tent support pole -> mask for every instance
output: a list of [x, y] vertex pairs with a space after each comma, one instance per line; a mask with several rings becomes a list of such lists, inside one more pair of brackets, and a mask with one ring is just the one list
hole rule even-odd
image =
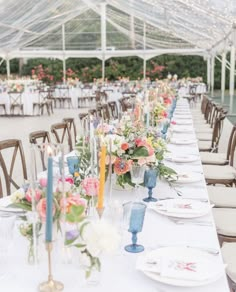
[[63, 23], [62, 28], [62, 42], [63, 58], [63, 83], [66, 83], [66, 65], [65, 50], [65, 26]]
[[229, 93], [230, 97], [229, 112], [231, 114], [233, 114], [234, 99], [234, 95], [235, 77], [235, 52], [236, 30], [236, 25], [234, 24], [233, 23], [232, 32], [232, 43], [230, 55], [230, 76]]
[[211, 83], [211, 60], [209, 56], [207, 59], [207, 82], [208, 90], [210, 93]]
[[10, 79], [10, 73], [11, 75], [10, 68], [10, 59], [8, 58], [6, 58], [6, 65], [7, 75], [7, 79]]
[[222, 54], [221, 70], [221, 103], [224, 104], [225, 92], [225, 78], [226, 74], [225, 76], [226, 70], [226, 53], [225, 50]]
[[211, 97], [214, 97], [214, 77], [215, 69], [214, 71], [215, 67], [215, 56], [212, 56], [211, 61]]
[[102, 81], [104, 84], [105, 78], [105, 69], [106, 51], [106, 3], [101, 3], [101, 37], [102, 55]]
[[146, 78], [146, 54], [145, 56], [146, 52], [145, 53], [146, 49], [146, 22], [144, 22], [143, 25], [143, 50], [144, 54], [143, 59], [143, 78], [144, 82]]

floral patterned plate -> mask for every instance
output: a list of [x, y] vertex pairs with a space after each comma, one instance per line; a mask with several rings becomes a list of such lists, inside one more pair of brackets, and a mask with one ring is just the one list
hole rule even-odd
[[219, 257], [216, 257], [208, 253], [195, 248], [183, 247], [179, 246], [175, 247], [164, 247], [153, 250], [139, 257], [136, 264], [136, 268], [142, 271], [145, 275], [154, 280], [168, 285], [184, 287], [194, 287], [206, 285], [215, 281], [224, 275], [224, 269]]

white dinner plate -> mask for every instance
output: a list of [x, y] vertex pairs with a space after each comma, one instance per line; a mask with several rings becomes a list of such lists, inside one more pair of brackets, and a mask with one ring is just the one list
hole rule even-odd
[[174, 113], [174, 115], [179, 115], [177, 116], [181, 115], [185, 115], [190, 116], [191, 114], [192, 113], [188, 110], [176, 110]]
[[165, 158], [168, 161], [179, 163], [189, 163], [194, 162], [199, 160], [199, 157], [195, 155], [170, 155]]
[[173, 118], [178, 119], [188, 119], [192, 120], [192, 116], [191, 115], [183, 114], [181, 115], [174, 115]]
[[180, 145], [185, 145], [196, 144], [197, 142], [197, 140], [195, 139], [175, 139], [173, 138], [169, 141], [173, 144]]
[[182, 120], [174, 119], [173, 122], [174, 122], [178, 125], [192, 125], [192, 120], [186, 119], [185, 120], [183, 119], [184, 120], [180, 119]]
[[177, 173], [177, 176], [175, 181], [174, 182], [174, 183], [181, 184], [189, 184], [198, 182], [202, 180], [203, 176], [201, 173], [187, 172], [189, 173]]
[[180, 133], [191, 133], [193, 132], [193, 128], [191, 127], [177, 126], [176, 126], [172, 128], [173, 132]]
[[210, 212], [211, 207], [210, 205], [203, 202], [197, 200], [185, 199], [165, 199], [167, 200], [162, 200], [157, 202], [150, 205], [150, 208], [162, 215], [169, 216], [167, 217], [184, 218], [188, 219], [193, 218], [197, 218], [205, 215]]
[[[219, 258], [206, 252], [198, 250], [197, 248], [179, 247], [163, 247], [151, 251], [138, 257], [136, 268], [142, 271], [145, 275], [154, 280], [169, 285], [183, 287], [193, 287], [202, 286], [214, 282], [224, 275], [224, 270]], [[158, 270], [161, 264], [161, 272]]]

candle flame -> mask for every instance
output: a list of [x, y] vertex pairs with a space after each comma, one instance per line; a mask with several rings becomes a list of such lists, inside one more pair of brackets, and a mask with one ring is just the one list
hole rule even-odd
[[48, 145], [47, 150], [48, 155], [51, 156], [52, 156], [53, 152], [53, 151], [50, 145]]

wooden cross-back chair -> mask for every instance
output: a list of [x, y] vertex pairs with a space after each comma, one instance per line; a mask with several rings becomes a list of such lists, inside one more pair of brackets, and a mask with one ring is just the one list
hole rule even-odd
[[54, 136], [57, 143], [64, 144], [65, 140], [66, 141], [70, 152], [73, 150], [72, 141], [71, 135], [68, 123], [64, 122], [60, 122], [62, 123], [58, 123], [51, 125], [51, 131]]
[[[32, 144], [40, 144], [38, 145], [45, 144], [43, 143], [47, 144], [51, 143], [51, 140], [49, 132], [47, 131], [41, 130], [43, 131], [39, 131], [31, 132], [29, 135], [29, 142]], [[46, 164], [44, 157], [44, 151], [40, 151], [40, 157], [42, 164], [42, 170], [45, 171], [47, 169]], [[40, 145], [39, 147], [40, 150]]]
[[22, 102], [22, 92], [8, 92], [10, 101], [10, 114], [13, 115], [14, 115], [15, 112], [15, 108], [18, 108], [19, 110], [19, 114], [24, 115], [24, 106]]
[[220, 116], [215, 119], [212, 135], [212, 137], [210, 141], [200, 141], [198, 142], [199, 150], [203, 152], [213, 152], [217, 153], [218, 151], [218, 146], [222, 131], [223, 127], [223, 123], [226, 116], [226, 112], [221, 112]]
[[207, 105], [209, 101], [208, 97], [204, 95], [201, 103], [201, 111], [204, 116], [207, 106]]
[[50, 90], [42, 89], [43, 90], [39, 90], [38, 95], [38, 102], [34, 102], [33, 105], [33, 113], [35, 110], [35, 108], [38, 108], [38, 113], [42, 115], [44, 114], [44, 109], [45, 107], [49, 116], [52, 112], [53, 114], [53, 102], [51, 98], [51, 92]]
[[[9, 139], [7, 140], [0, 141], [0, 167], [2, 171], [5, 182], [6, 189], [6, 193], [7, 195], [11, 195], [12, 191], [11, 187], [14, 186], [18, 190], [27, 178], [27, 171], [26, 166], [25, 157], [21, 140], [15, 139]], [[21, 164], [21, 168], [22, 180], [20, 183], [16, 182], [16, 178], [14, 176], [13, 178], [14, 172], [16, 168], [16, 161], [18, 156]], [[10, 157], [8, 150], [12, 152], [12, 154]], [[1, 192], [0, 197], [3, 195]]]
[[104, 121], [109, 121], [110, 119], [110, 117], [109, 108], [107, 104], [102, 104], [104, 105], [101, 105], [97, 107], [97, 111], [100, 117], [103, 118]]
[[212, 165], [204, 164], [203, 166], [203, 170], [207, 184], [215, 185], [218, 184], [222, 184], [226, 186], [233, 186], [236, 182], [236, 169], [234, 166], [234, 154], [236, 146], [236, 132], [234, 127], [232, 132], [231, 132], [228, 150], [227, 149], [228, 164], [224, 165]]
[[59, 89], [61, 101], [64, 109], [66, 102], [69, 109], [70, 108], [72, 107], [72, 100], [70, 94], [69, 87], [67, 86], [61, 86]]
[[236, 125], [234, 125], [231, 131], [231, 133], [228, 141], [227, 152], [221, 153], [214, 153], [200, 152], [200, 153], [202, 164], [221, 165], [226, 165], [228, 164], [233, 165], [235, 148], [236, 140], [236, 134], [235, 136], [236, 130]]
[[119, 116], [118, 111], [117, 103], [114, 101], [110, 102], [108, 102], [108, 104], [111, 114], [114, 119], [118, 119]]
[[[71, 137], [72, 139], [72, 135], [74, 139], [73, 140], [75, 144], [76, 142], [77, 132], [75, 123], [74, 118], [65, 118], [64, 117], [63, 122], [66, 122], [68, 125], [71, 132]], [[73, 132], [73, 136], [72, 134]]]

